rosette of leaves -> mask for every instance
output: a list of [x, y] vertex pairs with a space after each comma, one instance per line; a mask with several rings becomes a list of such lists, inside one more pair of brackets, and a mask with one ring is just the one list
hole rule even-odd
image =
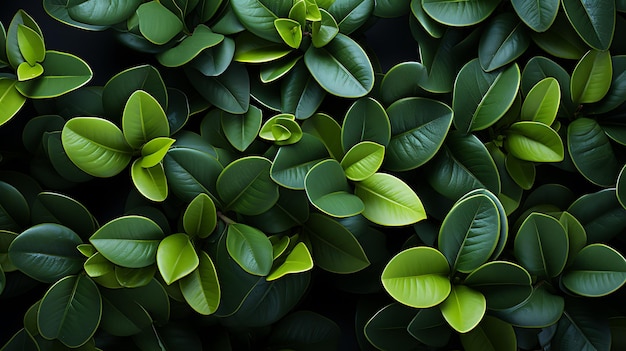
[[[504, 207], [493, 193], [479, 188], [467, 194], [457, 201], [442, 222], [438, 235], [438, 249], [425, 246], [411, 247], [400, 252], [389, 261], [382, 273], [381, 278], [385, 290], [397, 301], [410, 308], [392, 305], [385, 308], [371, 318], [365, 326], [365, 334], [371, 342], [379, 347], [393, 342], [384, 330], [388, 323], [402, 324], [412, 344], [439, 347], [448, 344], [453, 329], [459, 333], [464, 344], [477, 337], [488, 340], [494, 344], [515, 345], [516, 341], [512, 325], [485, 315], [513, 307], [526, 301], [532, 293], [531, 276], [524, 267], [510, 261], [498, 260], [506, 245], [508, 236], [508, 223]], [[392, 321], [392, 308], [401, 320]]]
[[90, 81], [93, 74], [90, 67], [80, 58], [72, 54], [46, 49], [43, 34], [37, 23], [25, 12], [20, 10], [14, 16], [7, 30], [0, 22], [0, 41], [3, 45], [0, 51], [0, 69], [8, 68], [8, 72], [2, 74], [0, 78], [0, 103], [3, 107], [0, 113], [0, 125], [7, 122], [20, 111], [28, 99], [45, 99], [63, 95], [84, 85]]
[[270, 99], [271, 95], [259, 91], [268, 86], [280, 86], [280, 106], [276, 106], [280, 112], [294, 114], [299, 119], [305, 119], [313, 115], [327, 93], [342, 97], [363, 97], [372, 90], [374, 83], [374, 73], [371, 62], [363, 48], [348, 35], [363, 25], [371, 15], [374, 8], [373, 1], [356, 1], [348, 0], [326, 1], [305, 0], [291, 1], [237, 0], [231, 2], [233, 10], [247, 31], [239, 34], [235, 39], [236, 46], [234, 61], [259, 65], [259, 74], [253, 96], [267, 106], [275, 106]]

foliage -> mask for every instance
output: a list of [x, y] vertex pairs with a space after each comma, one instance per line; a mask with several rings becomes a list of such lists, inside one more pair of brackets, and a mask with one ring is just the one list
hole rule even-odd
[[[626, 278], [623, 238], [626, 228], [626, 45], [626, 2], [619, 0], [472, 0], [460, 2], [426, 0], [42, 0], [47, 16], [71, 27], [113, 36], [145, 62], [121, 70], [101, 85], [89, 84], [94, 73], [86, 61], [72, 54], [48, 49], [41, 26], [22, 9], [0, 31], [0, 132], [22, 139], [0, 138], [0, 301], [23, 305], [1, 350], [112, 349], [145, 350], [302, 350], [341, 349], [357, 343], [362, 349], [401, 350], [611, 350], [625, 347], [620, 335], [626, 315], [620, 303]], [[407, 30], [420, 59], [401, 62], [371, 47], [369, 39], [385, 20]], [[382, 59], [393, 59], [389, 68], [381, 66]], [[390, 41], [398, 33], [382, 33]]]

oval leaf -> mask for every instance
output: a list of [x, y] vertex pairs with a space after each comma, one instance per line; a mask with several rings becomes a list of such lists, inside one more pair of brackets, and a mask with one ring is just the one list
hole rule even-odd
[[543, 32], [550, 28], [556, 17], [560, 4], [560, 0], [545, 0], [540, 2], [532, 0], [512, 0], [511, 2], [515, 11], [522, 21], [529, 27], [536, 32]]
[[361, 98], [353, 103], [347, 112], [343, 121], [341, 137], [344, 153], [360, 142], [365, 141], [371, 141], [385, 146], [389, 143], [391, 131], [390, 123], [387, 114], [381, 104], [372, 98]]
[[318, 163], [309, 170], [305, 178], [305, 190], [310, 202], [321, 211], [335, 217], [349, 217], [361, 213], [364, 208], [362, 200], [358, 197], [352, 194], [345, 174], [339, 162], [332, 160], [326, 160]]
[[215, 204], [207, 194], [200, 193], [188, 205], [183, 215], [183, 225], [185, 232], [191, 236], [197, 236], [201, 238], [206, 238], [213, 232], [217, 224], [217, 216]]
[[441, 303], [440, 308], [442, 313], [449, 325], [459, 333], [466, 333], [474, 329], [481, 321], [486, 311], [486, 299], [482, 294], [470, 288], [463, 285], [455, 285], [446, 300]]
[[155, 98], [145, 91], [139, 90], [133, 93], [129, 98], [123, 110], [122, 125], [123, 133], [126, 140], [131, 147], [138, 149], [151, 140], [160, 137], [169, 137], [170, 132], [167, 117], [162, 107]]
[[232, 223], [228, 227], [226, 242], [228, 252], [233, 259], [238, 263], [240, 267], [250, 274], [260, 276], [266, 276], [270, 271], [272, 266], [273, 256], [272, 244], [265, 234], [256, 228], [240, 223]]
[[266, 279], [269, 281], [278, 279], [288, 274], [299, 273], [307, 271], [312, 269], [314, 265], [311, 254], [306, 245], [302, 242], [299, 242], [287, 256], [282, 264], [274, 269], [268, 276]]
[[612, 75], [613, 74], [611, 57], [609, 51], [604, 51], [590, 50], [579, 61], [573, 71], [570, 83], [571, 89], [571, 98], [574, 103], [581, 104], [598, 102], [606, 95], [610, 88]]
[[472, 0], [459, 2], [455, 1], [427, 0], [422, 0], [422, 5], [426, 13], [435, 20], [449, 26], [469, 26], [481, 22], [491, 14], [496, 8], [500, 4], [500, 0]]
[[180, 280], [180, 288], [183, 296], [189, 305], [197, 312], [203, 315], [209, 315], [215, 312], [219, 305], [221, 297], [221, 292], [216, 269], [209, 255], [202, 250], [200, 253], [198, 267], [188, 275]]
[[355, 145], [349, 150], [341, 161], [341, 165], [348, 179], [354, 181], [361, 181], [373, 175], [381, 166], [384, 158], [385, 149], [382, 145], [372, 142], [365, 141]]
[[605, 50], [609, 49], [614, 33], [616, 12], [615, 1], [609, 0], [599, 0], [592, 3], [580, 0], [562, 0], [562, 6], [569, 20], [581, 38], [590, 46], [598, 50]]
[[188, 235], [183, 233], [168, 235], [159, 243], [156, 255], [156, 262], [159, 270], [165, 282], [169, 285], [178, 280], [188, 275], [198, 267], [199, 263], [199, 259], [192, 244]]
[[515, 157], [521, 160], [536, 162], [559, 162], [563, 160], [564, 156], [564, 148], [563, 143], [558, 133], [548, 126], [539, 122], [524, 121], [517, 122], [510, 126], [505, 132], [506, 137], [504, 141], [504, 145], [508, 152]]
[[517, 17], [513, 13], [507, 12], [494, 17], [486, 27], [481, 37], [478, 48], [478, 55], [481, 67], [486, 71], [489, 72], [504, 66], [513, 61], [524, 53], [530, 44], [530, 38], [524, 26]]
[[604, 244], [592, 244], [582, 249], [575, 257], [572, 264], [562, 276], [562, 282], [565, 287], [576, 294], [589, 297], [596, 297], [608, 295], [618, 289], [626, 283], [626, 259], [616, 250]]
[[533, 292], [531, 275], [522, 267], [514, 263], [503, 261], [493, 261], [485, 264], [475, 270], [468, 275], [464, 281], [464, 284], [475, 290], [480, 292], [485, 296], [488, 308], [492, 310], [501, 310], [515, 307], [528, 299]]
[[557, 219], [544, 214], [538, 213], [531, 213], [524, 221], [520, 227], [515, 238], [514, 245], [514, 253], [520, 264], [526, 268], [530, 274], [548, 278], [555, 277], [561, 273], [567, 261], [567, 256], [569, 249], [569, 243], [566, 231]]

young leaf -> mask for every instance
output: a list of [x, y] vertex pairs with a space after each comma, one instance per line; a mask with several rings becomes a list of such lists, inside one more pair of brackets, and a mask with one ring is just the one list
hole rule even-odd
[[77, 117], [68, 121], [63, 128], [61, 136], [64, 148], [70, 160], [82, 170], [87, 173], [97, 177], [111, 177], [121, 172], [130, 162], [132, 154], [132, 149], [127, 143], [121, 130], [111, 122], [107, 120], [95, 117]]
[[140, 268], [148, 266], [156, 262], [156, 252], [159, 244], [164, 235], [162, 229], [153, 221], [145, 217], [131, 215], [117, 218], [105, 224], [91, 236], [90, 241], [93, 246], [106, 258], [115, 264], [123, 267], [132, 268]]
[[456, 203], [445, 217], [440, 230], [438, 240], [438, 247], [448, 261], [453, 271], [469, 273], [484, 263], [491, 257], [499, 238], [501, 223], [498, 209], [489, 196], [478, 194], [463, 199]]
[[277, 267], [265, 278], [269, 281], [278, 279], [288, 274], [299, 273], [307, 271], [312, 269], [314, 265], [310, 252], [306, 245], [302, 242], [299, 242], [287, 256], [285, 260], [281, 265]]
[[23, 24], [19, 24], [17, 30], [17, 39], [19, 48], [22, 55], [28, 64], [32, 66], [39, 62], [43, 61], [45, 57], [45, 47], [43, 39], [36, 31]]
[[342, 34], [337, 34], [333, 40], [322, 48], [317, 48], [312, 46], [307, 49], [304, 58], [304, 62], [314, 78], [325, 90], [334, 95], [349, 98], [361, 97], [370, 92], [374, 84], [374, 73], [371, 63], [364, 50], [354, 41], [348, 37]]
[[600, 101], [606, 94], [610, 88], [612, 75], [613, 74], [611, 57], [609, 51], [605, 51], [589, 50], [579, 61], [574, 69], [571, 79], [571, 98], [574, 103], [582, 104]]
[[94, 334], [99, 324], [102, 312], [102, 299], [98, 287], [89, 277], [82, 275], [71, 275], [63, 278], [50, 287], [42, 299], [37, 314], [37, 325], [42, 337], [49, 339], [57, 339], [70, 348], [76, 348], [86, 343]]
[[180, 280], [180, 288], [185, 301], [197, 312], [203, 315], [209, 315], [215, 312], [219, 305], [221, 298], [221, 291], [216, 269], [215, 265], [208, 254], [204, 251], [200, 251], [199, 262], [198, 267], [192, 272]]
[[313, 166], [307, 173], [305, 177], [305, 190], [310, 202], [318, 209], [323, 212], [334, 217], [349, 217], [361, 213], [364, 209], [363, 201], [352, 193], [345, 174], [339, 162], [329, 159], [320, 162]]
[[421, 201], [415, 192], [405, 183], [400, 179], [392, 175], [383, 173], [376, 173], [366, 179], [355, 184], [355, 194], [362, 200], [365, 207], [362, 214], [366, 218], [375, 223], [387, 226], [402, 226], [416, 223], [426, 218], [426, 213]]
[[157, 202], [164, 201], [168, 195], [168, 190], [167, 181], [164, 170], [163, 164], [159, 163], [149, 168], [142, 167], [141, 159], [136, 159], [131, 166], [131, 176], [133, 183], [138, 191], [149, 200]]
[[353, 181], [362, 181], [376, 173], [382, 164], [384, 157], [385, 150], [384, 146], [373, 142], [363, 141], [353, 146], [346, 154], [340, 163], [345, 173], [347, 178]]
[[40, 76], [44, 73], [44, 69], [42, 65], [38, 63], [36, 63], [32, 66], [26, 62], [22, 62], [18, 67], [17, 72], [18, 81], [22, 82], [36, 78]]
[[158, 137], [148, 141], [147, 143], [142, 146], [141, 151], [142, 156], [140, 159], [140, 163], [141, 167], [146, 168], [150, 168], [155, 166], [161, 162], [171, 147], [175, 140], [170, 138], [164, 137]]
[[183, 226], [186, 233], [193, 237], [197, 236], [201, 238], [207, 238], [213, 231], [217, 224], [217, 214], [215, 205], [209, 196], [203, 193], [199, 193], [188, 205], [183, 215]]
[[0, 78], [0, 106], [2, 107], [0, 110], [0, 126], [6, 123], [21, 110], [27, 99], [27, 98], [20, 93], [16, 86], [18, 82], [17, 80], [6, 78]]
[[[573, 260], [572, 265], [567, 268], [562, 277], [562, 282], [565, 287], [576, 294], [589, 297], [596, 297], [605, 296], [617, 290], [626, 283], [626, 259], [616, 250], [604, 244], [592, 244], [587, 246], [577, 253]], [[596, 258], [602, 257], [601, 261]]]
[[260, 276], [267, 276], [272, 268], [273, 252], [271, 243], [265, 234], [256, 228], [240, 223], [233, 223], [228, 226], [226, 241], [228, 252], [241, 268], [250, 274]]
[[569, 249], [569, 243], [566, 231], [558, 220], [547, 215], [535, 212], [529, 215], [520, 226], [514, 241], [514, 252], [516, 257], [522, 266], [527, 269], [530, 274], [547, 278], [551, 278], [560, 274], [563, 270], [567, 261], [567, 256]]
[[505, 132], [506, 137], [504, 141], [504, 145], [508, 152], [515, 157], [522, 160], [534, 162], [559, 162], [563, 160], [564, 156], [564, 148], [562, 140], [556, 131], [543, 123], [530, 121], [517, 122], [510, 126]]
[[299, 22], [291, 19], [285, 18], [278, 18], [274, 20], [274, 25], [280, 36], [287, 45], [295, 49], [299, 48], [302, 41], [303, 34], [302, 33], [302, 28]]
[[156, 255], [156, 262], [159, 270], [165, 282], [169, 285], [178, 280], [188, 275], [198, 267], [199, 263], [199, 259], [192, 244], [188, 235], [183, 233], [168, 235], [159, 243]]
[[553, 123], [556, 118], [560, 103], [561, 91], [558, 81], [552, 77], [548, 77], [535, 84], [533, 87], [528, 93], [522, 105], [521, 114], [521, 120], [534, 121], [543, 123], [549, 126]]
[[162, 45], [167, 43], [178, 35], [182, 31], [184, 26], [180, 19], [173, 13], [159, 2], [155, 0], [144, 3], [137, 8], [136, 13], [138, 19], [140, 32], [150, 42], [158, 45]]
[[156, 99], [146, 92], [141, 90], [136, 90], [129, 98], [123, 110], [122, 125], [124, 136], [129, 145], [135, 149], [140, 149], [144, 144], [153, 139], [161, 137], [169, 137], [170, 132], [168, 120], [163, 108]]
[[194, 30], [193, 34], [185, 38], [176, 46], [160, 53], [157, 56], [158, 62], [167, 67], [178, 67], [188, 63], [198, 56], [202, 51], [220, 44], [224, 39], [224, 35], [212, 32], [210, 28], [203, 24], [199, 24]]
[[235, 51], [233, 59], [234, 61], [246, 63], [260, 63], [271, 62], [286, 56], [294, 50], [288, 46], [286, 46], [282, 39], [278, 43], [262, 39], [248, 32], [244, 32], [235, 38]]
[[474, 329], [481, 321], [486, 311], [486, 301], [484, 296], [480, 293], [470, 288], [463, 285], [455, 285], [450, 292], [449, 296], [441, 303], [440, 308], [444, 317], [453, 329], [460, 333], [466, 333]]

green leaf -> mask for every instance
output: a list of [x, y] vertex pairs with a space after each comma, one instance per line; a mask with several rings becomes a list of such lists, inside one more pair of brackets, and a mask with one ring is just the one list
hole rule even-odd
[[589, 304], [580, 304], [578, 300], [567, 299], [565, 310], [557, 325], [554, 334], [550, 343], [552, 348], [557, 351], [566, 350], [608, 350], [612, 349], [610, 322], [605, 316], [604, 310], [601, 305]]
[[536, 162], [559, 162], [563, 160], [564, 156], [564, 148], [563, 143], [558, 133], [547, 125], [540, 122], [528, 121], [517, 122], [510, 126], [505, 132], [504, 146], [511, 155], [521, 160]]
[[46, 59], [40, 64], [43, 68], [43, 74], [34, 79], [18, 82], [16, 87], [22, 95], [34, 99], [53, 98], [67, 93], [83, 86], [91, 80], [93, 73], [91, 69], [85, 61], [78, 57], [71, 54], [54, 51], [46, 51]]
[[407, 13], [409, 8], [409, 0], [402, 0], [398, 1], [390, 0], [375, 0], [375, 6], [373, 15], [378, 17], [387, 18], [399, 17]]
[[564, 228], [568, 236], [569, 244], [568, 258], [566, 266], [570, 266], [573, 261], [580, 250], [586, 246], [587, 242], [587, 236], [584, 228], [578, 219], [568, 212], [566, 210], [560, 214], [559, 221]]
[[302, 229], [303, 240], [310, 242], [310, 250], [313, 256], [313, 260], [316, 266], [330, 272], [342, 274], [347, 274], [357, 272], [364, 269], [371, 264], [361, 245], [354, 235], [345, 227], [335, 220], [325, 215], [318, 213], [311, 213], [308, 220], [304, 225]]
[[411, 0], [411, 10], [412, 14], [417, 20], [424, 30], [432, 37], [437, 38], [441, 38], [445, 31], [445, 27], [441, 24], [434, 20], [429, 16], [425, 12], [423, 8], [421, 0]]
[[178, 280], [188, 275], [198, 267], [199, 263], [199, 259], [192, 244], [188, 235], [183, 233], [168, 235], [159, 243], [156, 255], [156, 262], [159, 270], [165, 282], [169, 285]]
[[452, 106], [455, 113], [453, 122], [456, 128], [464, 133], [468, 133], [488, 128], [500, 119], [512, 105], [519, 89], [521, 76], [517, 64], [512, 65], [503, 70], [495, 72], [484, 72], [476, 58], [465, 65], [458, 74], [454, 86]]
[[587, 242], [591, 243], [608, 242], [626, 229], [626, 219], [625, 215], [626, 211], [618, 201], [615, 189], [604, 189], [595, 193], [587, 194], [582, 196], [569, 206], [567, 211], [580, 221], [584, 228], [587, 235]]
[[395, 102], [388, 107], [387, 111], [391, 125], [391, 139], [386, 149], [387, 153], [384, 164], [387, 169], [394, 171], [404, 171], [416, 168], [424, 164], [434, 156], [441, 147], [452, 123], [453, 115], [452, 109], [444, 103], [434, 100], [416, 97], [402, 99]]
[[249, 107], [250, 93], [250, 84], [248, 72], [244, 65], [236, 63], [232, 63], [222, 74], [214, 77], [198, 74], [196, 70], [187, 68], [185, 72], [191, 84], [200, 94], [204, 98], [212, 104], [221, 109], [227, 112], [235, 114], [241, 114], [247, 112]]
[[514, 351], [518, 349], [516, 335], [514, 328], [509, 324], [491, 316], [485, 316], [478, 326], [471, 331], [465, 334], [459, 334], [464, 350], [471, 351]]
[[446, 257], [435, 249], [423, 246], [407, 249], [394, 256], [386, 265], [381, 276], [382, 283], [386, 291], [396, 300], [403, 304], [416, 308], [428, 308], [442, 303], [450, 294], [452, 287], [448, 277], [450, 270]]
[[19, 48], [22, 55], [29, 65], [33, 66], [37, 63], [43, 61], [45, 57], [45, 45], [42, 37], [34, 30], [23, 24], [19, 24], [17, 30], [17, 39]]
[[25, 60], [21, 53], [18, 35], [18, 31], [21, 24], [33, 30], [43, 39], [43, 35], [38, 25], [31, 16], [30, 16], [23, 10], [18, 10], [13, 17], [6, 33], [6, 40], [4, 40], [6, 49], [6, 57], [11, 67], [16, 68]]
[[145, 217], [131, 215], [117, 218], [105, 224], [91, 236], [90, 241], [93, 246], [106, 258], [115, 264], [123, 267], [132, 268], [140, 268], [148, 266], [156, 262], [156, 253], [159, 244], [164, 235], [160, 227], [153, 221]]
[[76, 250], [76, 246], [82, 243], [80, 237], [70, 229], [62, 225], [50, 223], [36, 225], [24, 231], [13, 240], [8, 250], [8, 257], [13, 265], [28, 276], [40, 281], [48, 283], [53, 283], [66, 276], [78, 273], [82, 268], [84, 257]]
[[547, 291], [546, 286], [540, 286], [535, 288], [531, 296], [526, 301], [519, 305], [503, 311], [496, 311], [492, 314], [498, 318], [515, 326], [530, 328], [541, 328], [550, 326], [557, 322], [563, 313], [565, 304], [563, 296], [555, 295]]
[[270, 83], [278, 80], [288, 74], [296, 65], [300, 60], [303, 56], [298, 55], [294, 56], [288, 56], [263, 64], [260, 69], [260, 78], [262, 83]]
[[606, 51], [589, 50], [579, 61], [574, 69], [571, 79], [571, 98], [574, 103], [580, 104], [591, 103], [599, 101], [604, 97], [609, 90], [611, 83], [611, 78], [613, 73], [610, 52]]
[[25, 81], [36, 78], [40, 76], [44, 73], [44, 69], [42, 65], [38, 63], [36, 63], [32, 66], [26, 62], [22, 62], [18, 67], [17, 72], [18, 81]]
[[361, 181], [373, 175], [379, 169], [383, 162], [385, 150], [385, 147], [376, 143], [367, 141], [363, 141], [353, 146], [346, 154], [341, 161], [341, 165], [348, 179], [354, 181]]
[[142, 157], [139, 159], [141, 167], [146, 168], [150, 168], [155, 166], [161, 162], [174, 142], [176, 141], [170, 138], [164, 137], [157, 137], [150, 140], [141, 147], [141, 151]]
[[604, 244], [592, 244], [585, 247], [579, 252], [575, 256], [571, 265], [567, 269], [562, 277], [562, 282], [565, 287], [576, 294], [588, 297], [594, 297], [605, 296], [617, 290], [626, 283], [626, 259], [616, 250]]
[[489, 196], [478, 194], [463, 199], [456, 203], [448, 213], [441, 226], [438, 239], [438, 246], [448, 261], [452, 270], [467, 273], [471, 272], [487, 261], [491, 256], [496, 247], [499, 237], [501, 224], [498, 209]]
[[271, 243], [265, 234], [256, 228], [240, 223], [232, 223], [228, 227], [226, 242], [228, 252], [241, 268], [250, 274], [260, 276], [264, 276], [268, 275], [272, 267], [273, 256]]
[[620, 204], [626, 209], [626, 164], [621, 170], [618, 176], [616, 187], [616, 190], [617, 198]]
[[107, 81], [102, 92], [102, 104], [108, 116], [116, 121], [120, 121], [125, 106], [130, 96], [138, 90], [142, 90], [148, 93], [158, 101], [161, 106], [166, 107], [168, 104], [168, 96], [167, 89], [159, 72], [155, 67], [148, 65], [140, 65], [125, 70], [117, 74]]
[[473, 189], [484, 188], [495, 194], [500, 193], [500, 179], [496, 165], [488, 151], [481, 141], [472, 134], [463, 134], [456, 131], [451, 131], [439, 152], [428, 164], [427, 173], [427, 179], [430, 184], [437, 192], [454, 201]]
[[322, 47], [328, 44], [339, 32], [339, 28], [337, 23], [331, 14], [324, 9], [320, 9], [319, 11], [321, 15], [321, 21], [316, 21], [312, 23], [312, 32], [311, 36], [313, 45], [318, 48]]
[[116, 279], [120, 285], [125, 288], [135, 288], [144, 286], [148, 284], [153, 278], [156, 272], [156, 267], [153, 265], [141, 268], [129, 268], [117, 266], [116, 265], [114, 273]]
[[19, 112], [27, 100], [27, 98], [20, 93], [16, 86], [18, 82], [17, 80], [6, 78], [0, 78], [0, 126], [6, 123]]
[[615, 2], [611, 0], [601, 0], [591, 3], [579, 0], [562, 0], [562, 6], [569, 20], [579, 35], [588, 45], [597, 50], [608, 50], [613, 39], [615, 24], [616, 9]]
[[614, 185], [620, 169], [620, 165], [609, 139], [600, 126], [597, 121], [587, 118], [579, 118], [568, 125], [567, 136], [567, 141], [569, 153], [574, 164], [578, 170], [586, 179], [595, 184], [607, 187]]
[[137, 90], [129, 97], [124, 109], [122, 120], [122, 127], [125, 138], [129, 145], [135, 149], [139, 149], [150, 140], [161, 137], [169, 137], [170, 132], [167, 117], [162, 107], [155, 98], [145, 91]]
[[261, 63], [270, 62], [284, 57], [293, 51], [293, 50], [282, 41], [278, 43], [260, 38], [248, 32], [242, 32], [235, 40], [235, 46], [234, 61], [246, 63]]
[[431, 347], [445, 347], [450, 341], [453, 332], [443, 317], [439, 308], [437, 307], [430, 307], [432, 308], [420, 309], [406, 328], [410, 335], [419, 341]]
[[554, 77], [559, 83], [561, 91], [561, 101], [559, 109], [559, 113], [564, 116], [574, 116], [575, 113], [578, 106], [571, 101], [570, 86], [570, 75], [566, 70], [555, 62], [545, 57], [536, 56], [530, 59], [524, 68], [522, 75], [521, 92], [527, 94], [535, 84], [548, 77]]
[[341, 143], [341, 127], [333, 118], [326, 114], [320, 113], [315, 113], [312, 117], [307, 119], [302, 125], [303, 131], [315, 136], [324, 144], [330, 155], [333, 159], [340, 160], [344, 154]]
[[498, 69], [514, 61], [526, 51], [530, 44], [530, 38], [526, 31], [526, 29], [517, 16], [509, 11], [496, 16], [486, 25], [485, 30], [481, 36], [478, 48], [478, 55], [480, 64], [483, 69], [488, 72]]
[[422, 0], [422, 5], [426, 13], [435, 20], [449, 26], [468, 26], [476, 24], [487, 18], [496, 8], [500, 4], [500, 0], [472, 0], [460, 2], [453, 1], [429, 0]]
[[517, 306], [527, 300], [532, 293], [533, 289], [531, 276], [524, 268], [514, 263], [503, 261], [493, 261], [485, 264], [470, 273], [464, 280], [464, 284], [473, 289], [480, 292], [485, 296], [488, 310], [501, 310], [511, 308]]
[[102, 299], [97, 286], [89, 277], [82, 275], [68, 276], [55, 283], [46, 293], [42, 299], [37, 314], [37, 325], [42, 336], [47, 339], [57, 339], [70, 348], [78, 348], [92, 338], [99, 324], [102, 312]]
[[108, 260], [100, 253], [96, 252], [84, 262], [83, 266], [85, 271], [90, 277], [95, 278], [104, 276], [108, 274], [114, 273], [115, 266], [112, 262]]
[[203, 24], [200, 24], [195, 28], [193, 33], [185, 38], [176, 46], [156, 55], [160, 64], [167, 67], [178, 67], [188, 63], [198, 56], [203, 51], [209, 48], [214, 47], [219, 44], [224, 40], [224, 35], [212, 32], [210, 28]]
[[565, 230], [558, 220], [550, 216], [540, 213], [535, 212], [530, 214], [523, 222], [518, 231], [514, 241], [514, 252], [515, 256], [521, 265], [528, 270], [529, 274], [547, 278], [555, 277], [561, 273], [566, 265], [569, 248], [569, 243], [567, 234]]
[[526, 190], [530, 190], [535, 182], [536, 174], [536, 170], [534, 162], [521, 160], [510, 154], [507, 154], [505, 161], [505, 165], [507, 172], [514, 180], [520, 187]]
[[261, 127], [262, 119], [262, 112], [258, 107], [251, 106], [246, 114], [240, 115], [235, 115], [227, 113], [221, 113], [221, 125], [224, 131], [224, 134], [230, 143], [238, 150], [242, 152], [246, 150], [255, 139]]
[[449, 325], [459, 333], [466, 333], [474, 329], [481, 321], [486, 311], [486, 302], [485, 298], [481, 293], [463, 285], [455, 285], [450, 292], [449, 296], [441, 303], [440, 308], [443, 315]]
[[383, 78], [380, 84], [381, 98], [383, 103], [389, 105], [398, 100], [408, 97], [419, 95], [421, 89], [419, 84], [428, 80], [428, 70], [421, 62], [402, 62], [389, 69]]
[[235, 41], [231, 38], [225, 36], [221, 43], [217, 44], [217, 45], [203, 50], [191, 61], [188, 64], [204, 75], [207, 76], [217, 76], [223, 73], [229, 66], [235, 54]]
[[249, 156], [238, 159], [227, 166], [220, 174], [217, 180], [217, 191], [224, 205], [224, 210], [232, 210], [245, 215], [255, 215], [264, 212], [273, 206], [278, 199], [278, 185], [271, 180], [270, 175], [270, 171], [271, 163], [268, 159], [256, 156]]
[[270, 272], [266, 279], [270, 281], [278, 279], [288, 274], [299, 273], [308, 271], [313, 268], [314, 264], [311, 254], [307, 247], [303, 242], [299, 242], [286, 257], [284, 262]]
[[130, 17], [134, 13], [141, 3], [141, 0], [133, 0], [129, 1], [121, 0], [88, 0], [86, 1], [76, 1], [72, 4], [66, 1], [64, 5], [70, 18], [75, 21], [97, 26], [110, 26], [123, 21]]
[[[374, 345], [374, 350], [389, 350], [406, 351], [415, 350], [422, 345], [410, 334], [407, 328], [416, 314], [416, 310], [403, 305], [399, 303], [393, 303], [381, 308], [377, 306], [374, 308], [369, 308], [373, 311], [368, 311], [368, 319], [363, 328], [366, 340], [362, 343], [367, 346]], [[373, 314], [371, 318], [369, 316]]]
[[314, 78], [325, 90], [334, 95], [349, 98], [361, 97], [370, 92], [374, 84], [374, 73], [371, 63], [364, 50], [354, 41], [348, 37], [342, 34], [337, 34], [333, 40], [322, 48], [317, 48], [312, 46], [307, 49], [304, 58], [304, 62]]
[[579, 36], [568, 20], [564, 12], [558, 11], [553, 23], [547, 30], [541, 33], [531, 32], [532, 41], [543, 50], [551, 55], [561, 58], [576, 60], [580, 59], [590, 48]]
[[364, 209], [364, 205], [361, 199], [352, 193], [345, 174], [340, 164], [336, 160], [328, 159], [320, 162], [314, 165], [306, 174], [304, 184], [305, 190], [310, 202], [319, 210], [334, 217], [349, 217], [361, 213]]
[[217, 216], [215, 204], [207, 194], [199, 193], [188, 205], [183, 215], [183, 226], [186, 233], [193, 237], [197, 236], [201, 238], [206, 238], [213, 232], [217, 224]]
[[209, 255], [205, 251], [200, 251], [198, 267], [192, 272], [180, 280], [180, 288], [186, 302], [197, 312], [203, 315], [209, 315], [214, 313], [218, 308], [221, 298], [221, 291], [216, 269]]
[[345, 1], [334, 1], [332, 5], [328, 7], [328, 11], [333, 17], [335, 19], [341, 33], [348, 35], [356, 30], [364, 24], [370, 18], [375, 6], [375, 0], [347, 0]]
[[533, 1], [535, 0], [512, 0], [511, 2], [515, 11], [522, 21], [535, 32], [543, 32], [550, 28], [556, 17], [560, 4], [560, 0]]
[[540, 122], [550, 126], [556, 118], [560, 103], [561, 91], [558, 81], [552, 77], [548, 77], [543, 79], [533, 86], [526, 96], [522, 105], [521, 114], [521, 120]]
[[309, 311], [297, 311], [288, 315], [275, 324], [268, 339], [268, 344], [277, 347], [284, 345], [288, 345], [302, 351], [310, 351], [326, 349], [334, 349], [338, 346], [341, 335], [341, 330], [335, 322], [319, 314]]
[[143, 330], [151, 327], [153, 321], [148, 312], [138, 303], [130, 299], [125, 298], [121, 294], [117, 294], [108, 289], [102, 289], [102, 316], [99, 327], [108, 333], [115, 336], [129, 336], [137, 334]]
[[172, 148], [168, 152], [163, 161], [166, 177], [169, 182], [169, 187], [173, 194], [174, 194], [186, 202], [191, 202], [199, 193], [205, 193], [210, 196], [217, 206], [221, 206], [221, 201], [217, 198], [218, 194], [216, 188], [217, 179], [223, 169], [219, 161], [213, 156], [205, 152], [189, 148]]
[[375, 223], [387, 226], [403, 226], [415, 223], [426, 218], [426, 213], [421, 201], [415, 192], [405, 183], [401, 179], [389, 174], [381, 173], [376, 173], [366, 179], [355, 184], [355, 194], [362, 200], [365, 207], [362, 214], [366, 218]]
[[133, 162], [131, 169], [131, 178], [136, 188], [143, 196], [152, 201], [159, 202], [164, 201], [168, 195], [168, 190], [167, 181], [163, 165], [159, 163], [153, 167], [147, 168], [143, 167], [139, 158]]
[[274, 25], [278, 33], [285, 43], [290, 47], [296, 49], [300, 46], [303, 37], [302, 28], [299, 22], [291, 19], [285, 18], [278, 18], [274, 20]]
[[277, 145], [288, 145], [296, 143], [302, 138], [302, 132], [300, 126], [295, 120], [295, 115], [283, 113], [274, 116], [267, 120], [260, 129], [259, 133], [259, 137], [268, 141], [272, 141]]
[[388, 116], [383, 107], [379, 102], [371, 98], [362, 98], [355, 101], [347, 111], [343, 122], [341, 134], [343, 151], [346, 152], [354, 146], [363, 141], [369, 141], [377, 143], [385, 147], [389, 142], [391, 134], [391, 128]]
[[282, 41], [274, 25], [274, 20], [278, 18], [287, 18], [290, 10], [293, 4], [293, 0], [233, 0], [231, 6], [237, 17], [246, 28], [249, 31], [255, 35], [269, 41], [281, 43]]
[[326, 95], [326, 92], [311, 75], [304, 64], [305, 63], [299, 62], [295, 66], [290, 73], [286, 75], [282, 82], [280, 90], [280, 99], [279, 110], [284, 113], [291, 113], [298, 119], [308, 119], [316, 112]]
[[626, 76], [626, 56], [622, 55], [611, 57], [612, 63], [612, 68], [613, 72], [612, 77], [611, 84], [607, 93], [598, 103], [588, 107], [592, 109], [593, 113], [606, 113], [617, 108], [626, 101], [626, 83], [624, 79]]
[[280, 147], [275, 157], [270, 170], [270, 175], [273, 180], [281, 186], [291, 189], [303, 190], [305, 187], [305, 177], [308, 171], [316, 164], [323, 160], [328, 158], [328, 152], [323, 143], [317, 138], [307, 133], [304, 133], [301, 140], [297, 143]]
[[289, 13], [289, 18], [297, 21], [303, 26], [307, 25], [306, 24], [306, 18], [307, 6], [305, 1], [303, 0], [296, 0], [298, 1], [294, 1], [293, 5], [290, 10]]
[[137, 8], [136, 13], [138, 20], [139, 29], [142, 35], [150, 42], [158, 45], [162, 45], [167, 43], [178, 35], [182, 31], [184, 26], [180, 19], [173, 13], [159, 2], [155, 0], [144, 3]]
[[5, 182], [0, 182], [0, 230], [6, 230], [15, 232], [19, 232], [28, 227], [30, 218], [30, 211], [28, 202], [19, 190], [13, 186]]
[[132, 149], [127, 143], [121, 130], [111, 122], [102, 118], [92, 117], [77, 117], [68, 121], [63, 128], [61, 137], [65, 151], [72, 162], [85, 172], [91, 175], [99, 177], [111, 177], [121, 172], [130, 162], [132, 154]]

